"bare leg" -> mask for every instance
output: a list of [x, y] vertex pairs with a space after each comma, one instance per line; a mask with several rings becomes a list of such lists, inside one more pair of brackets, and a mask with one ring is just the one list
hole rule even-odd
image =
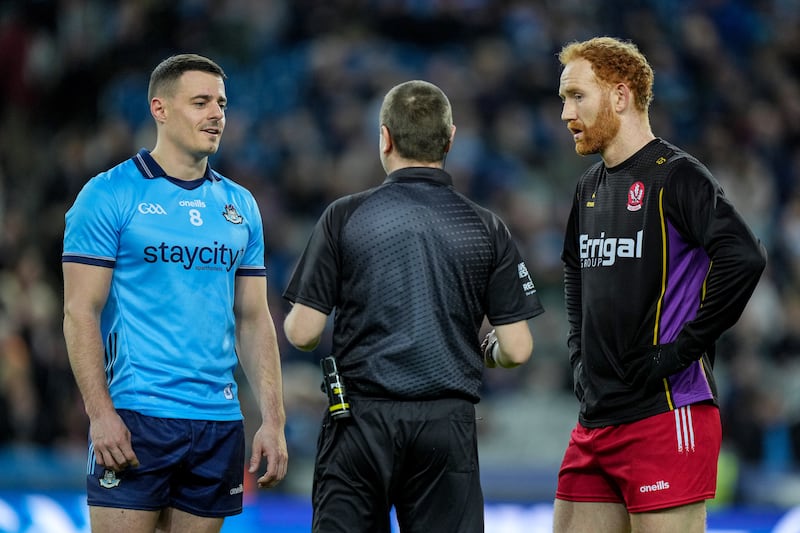
[[678, 507], [657, 511], [631, 514], [631, 521], [634, 533], [671, 533], [679, 531], [683, 533], [704, 533], [706, 529], [706, 506], [705, 501], [699, 502]]
[[155, 531], [159, 533], [180, 533], [184, 532], [201, 533], [219, 533], [222, 527], [224, 518], [217, 518], [201, 517], [172, 508], [167, 508], [162, 511]]
[[90, 506], [89, 510], [90, 514], [91, 530], [94, 533], [115, 533], [119, 532], [134, 533], [152, 533], [155, 529], [156, 524], [159, 515], [159, 511], [146, 511], [104, 507]]
[[592, 502], [575, 502], [556, 499], [554, 506], [553, 529], [554, 533], [631, 533], [630, 519], [626, 509], [623, 504]]

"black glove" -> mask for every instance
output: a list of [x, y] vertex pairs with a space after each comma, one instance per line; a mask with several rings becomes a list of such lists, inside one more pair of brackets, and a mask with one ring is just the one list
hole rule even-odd
[[498, 342], [494, 328], [488, 332], [481, 344], [481, 352], [483, 356], [485, 366], [488, 368], [495, 368], [497, 365], [496, 354], [495, 350]]
[[685, 369], [693, 362], [699, 359], [701, 355], [692, 355], [679, 348], [678, 344], [673, 342], [664, 344], [638, 347], [628, 351], [622, 357], [624, 372], [623, 380], [632, 387], [646, 387], [667, 377]]

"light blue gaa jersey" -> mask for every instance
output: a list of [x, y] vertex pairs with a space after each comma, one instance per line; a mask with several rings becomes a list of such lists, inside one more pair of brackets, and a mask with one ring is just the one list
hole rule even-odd
[[259, 210], [252, 195], [243, 187], [207, 168], [205, 178], [187, 183], [168, 177], [145, 149], [134, 157], [88, 181], [67, 213], [62, 261], [114, 268], [108, 299], [101, 317], [107, 379], [114, 407], [134, 410], [148, 416], [210, 420], [237, 420], [242, 418], [234, 375], [238, 359], [235, 350], [233, 303], [235, 276], [265, 276], [263, 228]]

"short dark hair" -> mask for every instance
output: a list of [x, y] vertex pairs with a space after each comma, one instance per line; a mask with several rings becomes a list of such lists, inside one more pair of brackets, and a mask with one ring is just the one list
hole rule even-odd
[[380, 123], [388, 129], [397, 152], [402, 158], [423, 162], [438, 162], [444, 159], [450, 141], [453, 122], [450, 102], [442, 90], [434, 84], [419, 80], [412, 80], [400, 84], [392, 88], [385, 96], [380, 112]]
[[222, 68], [212, 60], [197, 54], [178, 54], [167, 58], [157, 65], [151, 73], [148, 90], [148, 101], [158, 95], [172, 95], [176, 81], [181, 77], [183, 73], [190, 71], [201, 71], [219, 76], [224, 80], [226, 76]]

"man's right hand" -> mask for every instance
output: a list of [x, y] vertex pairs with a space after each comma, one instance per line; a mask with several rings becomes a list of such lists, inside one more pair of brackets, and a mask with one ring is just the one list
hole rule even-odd
[[132, 448], [130, 432], [120, 416], [115, 411], [105, 415], [96, 417], [90, 421], [90, 438], [94, 450], [96, 462], [107, 469], [115, 471], [120, 471], [130, 467], [139, 467], [139, 462]]

